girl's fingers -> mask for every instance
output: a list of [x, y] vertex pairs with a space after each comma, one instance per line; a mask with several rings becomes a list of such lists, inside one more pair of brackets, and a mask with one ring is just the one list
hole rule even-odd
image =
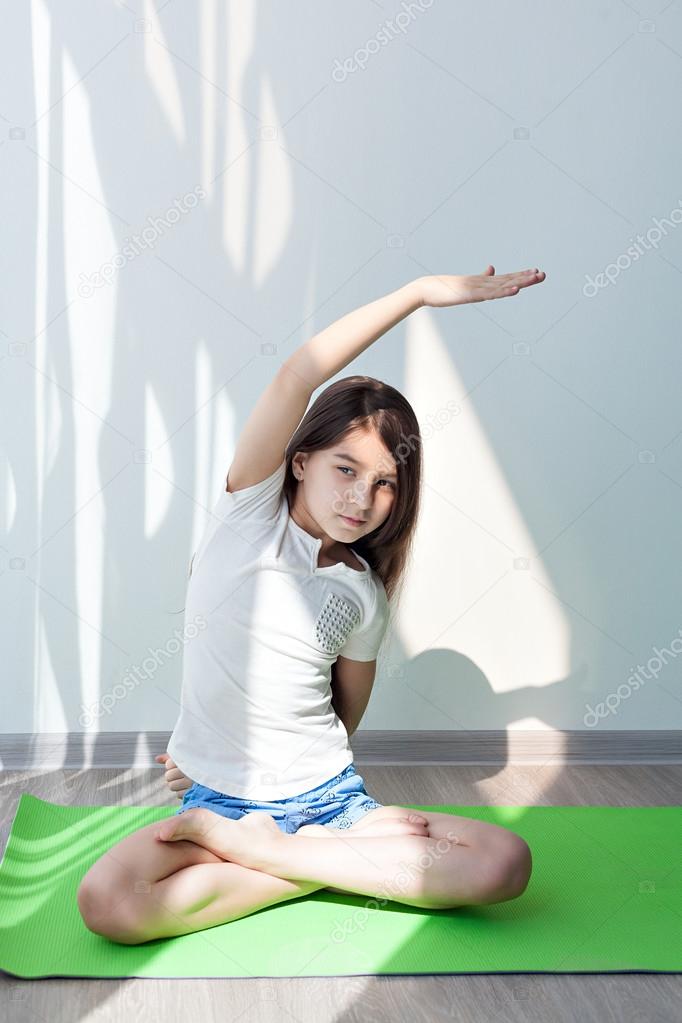
[[536, 268], [526, 270], [493, 277], [487, 277], [485, 282], [496, 283], [518, 283], [527, 281], [535, 275], [539, 275], [543, 273]]
[[523, 275], [522, 277], [507, 281], [503, 283], [495, 282], [494, 292], [491, 296], [489, 288], [487, 297], [499, 297], [517, 293], [520, 289], [532, 286], [544, 280], [544, 274], [540, 273], [531, 275]]
[[493, 274], [484, 273], [475, 277], [468, 279], [472, 293], [471, 301], [478, 301], [495, 297], [503, 297], [518, 293], [519, 289], [540, 282], [545, 279], [545, 274], [537, 268], [530, 268], [526, 270], [502, 275], [494, 275], [494, 267]]
[[183, 791], [190, 787], [192, 783], [190, 779], [189, 779], [184, 776], [177, 779], [167, 780], [167, 784], [172, 791]]

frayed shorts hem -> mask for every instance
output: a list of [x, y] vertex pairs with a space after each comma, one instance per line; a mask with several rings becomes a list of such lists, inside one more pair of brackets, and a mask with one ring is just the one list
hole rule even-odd
[[188, 809], [200, 806], [208, 808], [221, 815], [237, 821], [250, 812], [261, 811], [271, 815], [282, 832], [291, 835], [305, 825], [315, 823], [341, 829], [349, 828], [360, 820], [368, 812], [383, 805], [372, 798], [366, 791], [363, 778], [356, 771], [352, 762], [342, 772], [308, 792], [277, 801], [260, 801], [230, 796], [195, 782], [184, 794], [182, 804], [175, 812], [179, 814]]

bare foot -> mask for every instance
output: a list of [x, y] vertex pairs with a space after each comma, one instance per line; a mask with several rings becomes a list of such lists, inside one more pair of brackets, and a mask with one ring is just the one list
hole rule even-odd
[[179, 814], [174, 815], [160, 822], [155, 832], [155, 837], [162, 841], [188, 840], [200, 845], [224, 859], [258, 869], [259, 853], [264, 852], [275, 841], [281, 839], [282, 833], [272, 817], [263, 811], [254, 811], [236, 821], [203, 807], [193, 807]]
[[424, 837], [429, 837], [428, 819], [417, 813], [411, 813], [401, 817], [386, 817], [370, 820], [364, 824], [362, 820], [352, 828], [362, 835], [367, 837], [396, 835], [416, 835]]

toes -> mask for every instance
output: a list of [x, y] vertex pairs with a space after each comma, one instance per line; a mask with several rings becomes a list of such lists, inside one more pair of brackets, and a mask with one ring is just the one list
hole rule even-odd
[[169, 839], [171, 835], [172, 829], [170, 825], [163, 821], [154, 831], [154, 837], [159, 840], [165, 841]]
[[184, 829], [181, 823], [179, 829], [191, 831], [196, 834], [207, 834], [216, 822], [216, 816], [209, 810], [203, 807], [193, 807], [183, 812], [182, 816], [184, 819]]
[[180, 814], [173, 815], [159, 824], [154, 833], [156, 838], [165, 841], [179, 840], [187, 834], [192, 832], [196, 833], [202, 830], [203, 813], [201, 808], [195, 807], [187, 810]]

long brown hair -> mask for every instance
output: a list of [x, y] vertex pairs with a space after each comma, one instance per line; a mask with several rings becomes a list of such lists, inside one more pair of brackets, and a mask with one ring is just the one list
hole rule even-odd
[[368, 429], [376, 431], [396, 463], [397, 478], [397, 492], [388, 517], [381, 526], [351, 545], [377, 573], [382, 581], [389, 602], [398, 600], [412, 550], [421, 502], [421, 489], [423, 470], [422, 441], [418, 421], [410, 404], [402, 393], [392, 386], [372, 377], [354, 374], [336, 381], [322, 391], [307, 411], [289, 442], [285, 450], [286, 470], [282, 491], [286, 496], [289, 507], [293, 506], [298, 482], [292, 471], [292, 459], [297, 452], [311, 452], [335, 445], [346, 435], [355, 430]]
[[388, 517], [381, 526], [351, 545], [365, 559], [381, 578], [389, 601], [399, 593], [412, 549], [421, 500], [422, 462], [422, 443], [418, 421], [411, 406], [403, 394], [394, 387], [372, 377], [354, 374], [336, 381], [323, 390], [308, 410], [288, 443], [285, 454], [287, 464], [283, 490], [292, 508], [298, 483], [290, 466], [296, 452], [312, 452], [338, 444], [345, 435], [354, 430], [370, 429], [376, 432], [396, 463], [397, 492]]

